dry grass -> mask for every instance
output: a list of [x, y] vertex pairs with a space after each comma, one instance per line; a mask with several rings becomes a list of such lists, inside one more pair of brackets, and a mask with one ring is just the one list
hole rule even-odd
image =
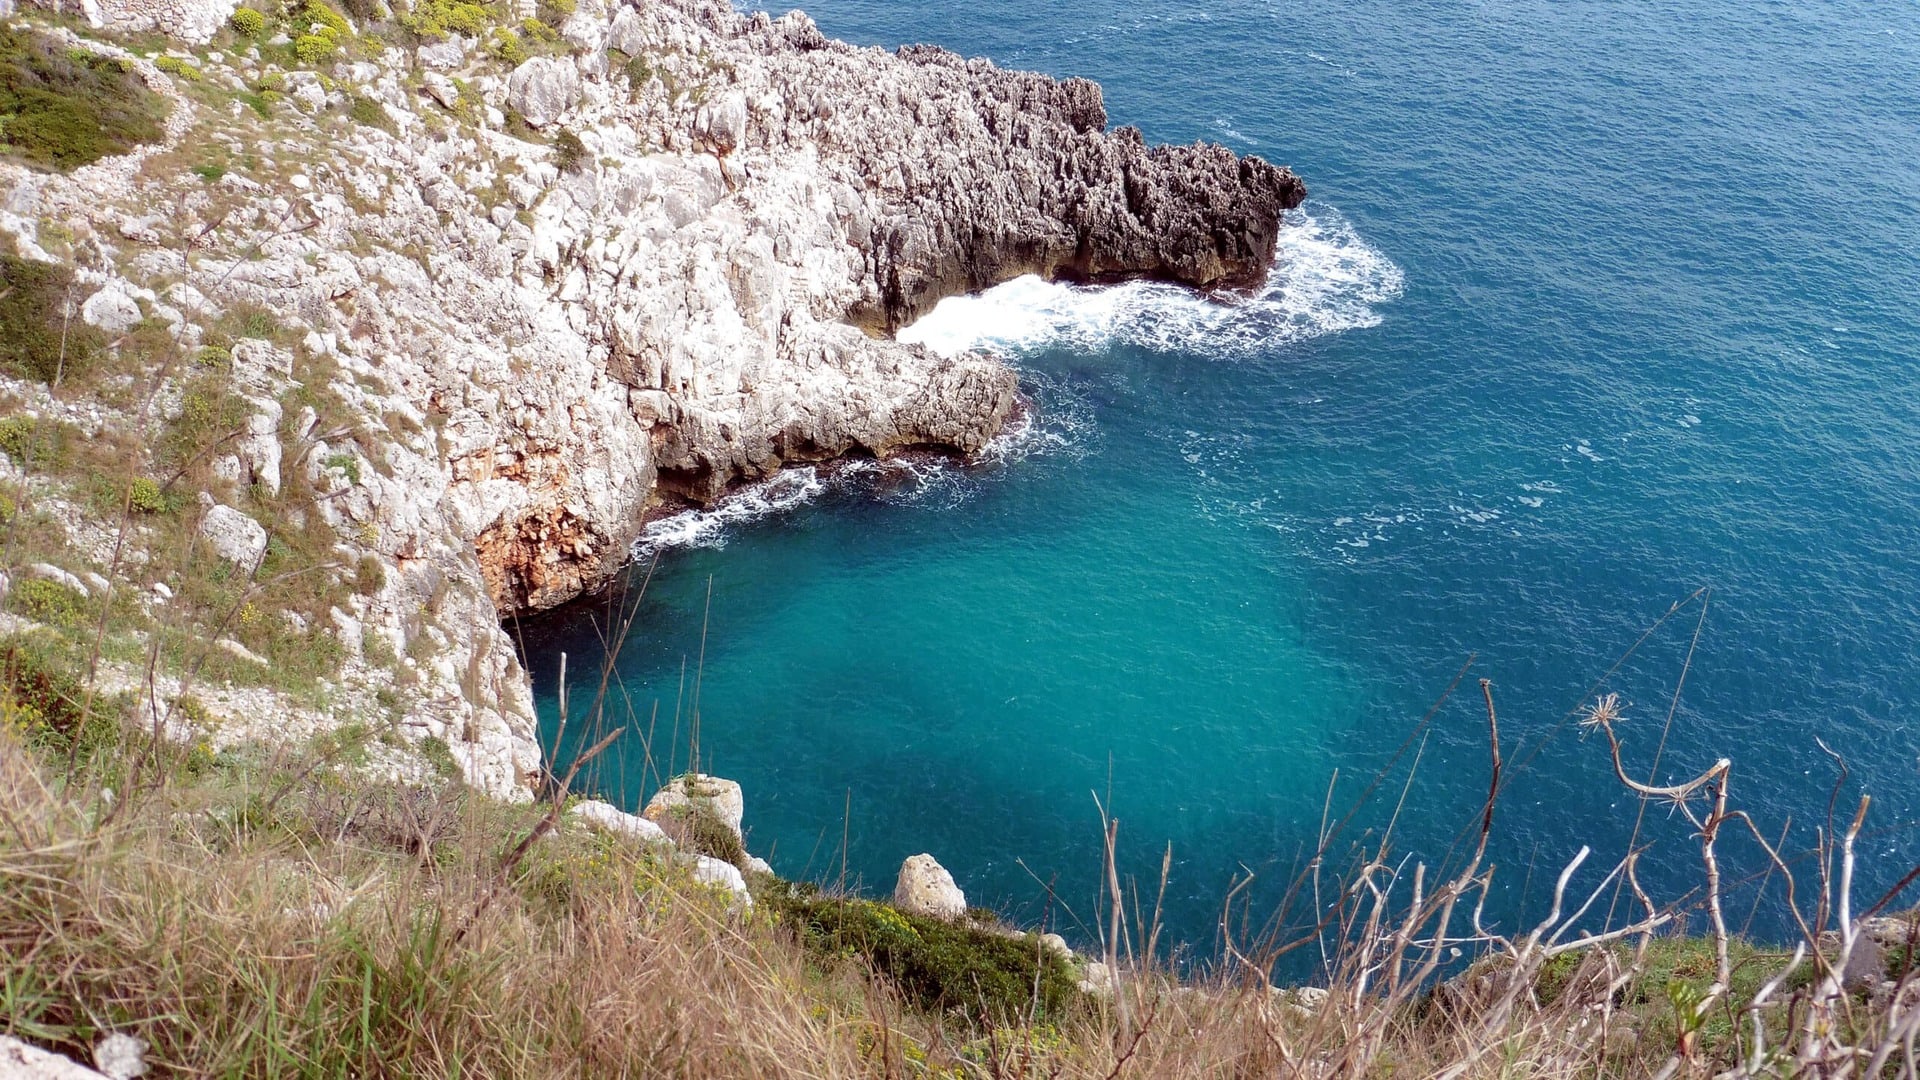
[[[1258, 964], [1228, 963], [1184, 984], [1165, 969], [1127, 968], [1114, 996], [987, 1019], [909, 1008], [853, 947], [823, 955], [769, 894], [745, 913], [653, 851], [565, 825], [510, 857], [550, 808], [496, 804], [454, 786], [395, 787], [272, 757], [159, 748], [139, 791], [115, 797], [127, 761], [103, 752], [63, 780], [59, 760], [0, 729], [0, 1031], [81, 1057], [108, 1031], [143, 1037], [159, 1075], [849, 1077], [1117, 1079], [1123, 1077], [1700, 1075], [1742, 1065], [1752, 1044], [1735, 1041], [1757, 989], [1786, 970], [1785, 958], [1732, 942], [1740, 971], [1720, 997], [1738, 999], [1694, 1040], [1691, 1060], [1674, 1056], [1677, 1015], [1717, 983], [1713, 939], [1614, 935], [1608, 944], [1559, 950], [1553, 929], [1487, 949], [1487, 959], [1443, 982], [1420, 968], [1448, 939], [1435, 931], [1446, 885], [1407, 905], [1340, 904], [1349, 916], [1396, 910], [1370, 933], [1347, 926], [1326, 1003], [1306, 1009], [1295, 991], [1271, 991]], [[1899, 1010], [1849, 997], [1851, 1045], [1870, 1048], [1899, 1022]], [[1802, 1014], [1818, 984], [1801, 981]], [[1894, 1002], [1914, 997], [1904, 980]]]

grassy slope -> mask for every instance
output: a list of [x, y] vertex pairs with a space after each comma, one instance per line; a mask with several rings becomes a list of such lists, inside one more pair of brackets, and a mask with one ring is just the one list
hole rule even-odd
[[[1468, 1061], [1464, 1075], [1650, 1075], [1673, 1045], [1675, 1003], [1712, 980], [1711, 946], [1699, 938], [1656, 938], [1647, 960], [1609, 996], [1594, 996], [1592, 972], [1618, 973], [1633, 950], [1572, 955], [1549, 966], [1527, 1005], [1492, 1043], [1472, 1033], [1485, 1001], [1471, 977], [1385, 1012], [1335, 998], [1315, 1013], [1248, 981], [1175, 983], [1164, 971], [1126, 984], [1123, 1005], [1075, 992], [1066, 968], [1022, 959], [1048, 956], [1034, 938], [941, 927], [871, 902], [838, 900], [768, 877], [754, 882], [759, 901], [746, 913], [654, 851], [565, 822], [515, 860], [512, 853], [550, 808], [493, 803], [449, 782], [404, 786], [365, 777], [338, 745], [223, 753], [98, 735], [68, 774], [68, 744], [45, 728], [30, 738], [20, 724], [27, 685], [0, 698], [0, 1031], [79, 1056], [109, 1029], [146, 1038], [160, 1075], [862, 1077], [1180, 1077], [1273, 1075], [1286, 1064], [1322, 1063], [1307, 1074], [1426, 1075]], [[1738, 942], [1735, 1000], [1701, 1032], [1701, 1059], [1732, 1064], [1738, 1008], [1784, 959]], [[1365, 1032], [1374, 1044], [1362, 1060], [1340, 1060]]]

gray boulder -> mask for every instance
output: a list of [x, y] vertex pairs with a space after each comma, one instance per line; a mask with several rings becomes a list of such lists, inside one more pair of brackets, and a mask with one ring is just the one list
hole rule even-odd
[[135, 299], [111, 285], [90, 296], [80, 307], [80, 316], [84, 322], [112, 334], [122, 333], [139, 324], [144, 318]]
[[537, 57], [525, 61], [510, 74], [508, 82], [508, 100], [510, 105], [524, 117], [529, 125], [539, 129], [550, 125], [581, 99], [580, 77], [572, 63], [562, 58]]
[[449, 70], [460, 68], [466, 61], [466, 50], [463, 39], [454, 34], [442, 41], [423, 44], [417, 49], [416, 59], [421, 66], [428, 69]]
[[264, 527], [243, 513], [225, 505], [216, 505], [207, 509], [199, 527], [199, 534], [219, 557], [248, 570], [255, 568], [263, 557], [268, 544], [268, 535]]

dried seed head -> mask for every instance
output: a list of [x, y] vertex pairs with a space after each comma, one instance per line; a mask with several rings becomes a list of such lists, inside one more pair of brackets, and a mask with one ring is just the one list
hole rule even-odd
[[1585, 714], [1579, 722], [1583, 729], [1607, 728], [1620, 719], [1622, 709], [1618, 693], [1607, 693], [1585, 708]]

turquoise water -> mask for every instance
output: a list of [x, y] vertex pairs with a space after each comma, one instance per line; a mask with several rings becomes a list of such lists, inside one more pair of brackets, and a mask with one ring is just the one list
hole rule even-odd
[[[1175, 936], [1206, 955], [1233, 876], [1256, 872], [1255, 906], [1271, 904], [1314, 839], [1333, 774], [1336, 816], [1387, 763], [1471, 656], [1468, 676], [1435, 714], [1393, 838], [1398, 851], [1438, 861], [1477, 814], [1488, 768], [1478, 677], [1493, 679], [1512, 767], [1492, 855], [1502, 867], [1493, 913], [1508, 924], [1543, 905], [1547, 880], [1581, 843], [1616, 859], [1632, 840], [1636, 809], [1565, 716], [1650, 626], [1695, 595], [1604, 681], [1627, 701], [1629, 751], [1646, 770], [1698, 627], [1661, 773], [1735, 759], [1734, 798], [1806, 849], [1833, 775], [1814, 738], [1846, 754], [1853, 771], [1841, 802], [1875, 796], [1867, 877], [1889, 883], [1920, 858], [1920, 663], [1920, 8], [1858, 3], [1345, 2], [1176, 4], [1160, 0], [915, 5], [827, 0], [811, 10], [828, 34], [888, 46], [917, 41], [1104, 84], [1111, 117], [1163, 142], [1210, 138], [1296, 167], [1314, 194], [1288, 230], [1280, 278], [1259, 301], [1230, 312], [1142, 286], [1089, 294], [1023, 282], [936, 313], [914, 331], [943, 348], [991, 337], [1011, 353], [1035, 402], [1035, 425], [973, 470], [867, 471], [819, 486], [800, 475], [719, 515], [668, 526], [703, 546], [664, 548], [618, 666], [618, 711], [653, 732], [652, 753], [683, 768], [697, 671], [702, 764], [746, 785], [751, 846], [787, 875], [830, 879], [847, 876], [885, 890], [904, 855], [931, 850], [976, 901], [1055, 921], [1084, 940], [1101, 860], [1095, 792], [1112, 801], [1127, 867], [1149, 880], [1172, 843], [1168, 915]], [[578, 702], [598, 651], [588, 606], [529, 627], [530, 661], [551, 737], [558, 653], [569, 652]], [[1676, 899], [1698, 880], [1687, 832], [1661, 809], [1647, 815], [1648, 885]], [[631, 806], [651, 789], [647, 754], [636, 739], [603, 761], [594, 786]], [[1387, 821], [1408, 771], [1404, 757], [1345, 839]], [[1758, 898], [1760, 931], [1779, 927], [1778, 894], [1741, 883], [1729, 904], [1739, 922]], [[1760, 868], [1751, 845], [1734, 845], [1735, 876]]]

